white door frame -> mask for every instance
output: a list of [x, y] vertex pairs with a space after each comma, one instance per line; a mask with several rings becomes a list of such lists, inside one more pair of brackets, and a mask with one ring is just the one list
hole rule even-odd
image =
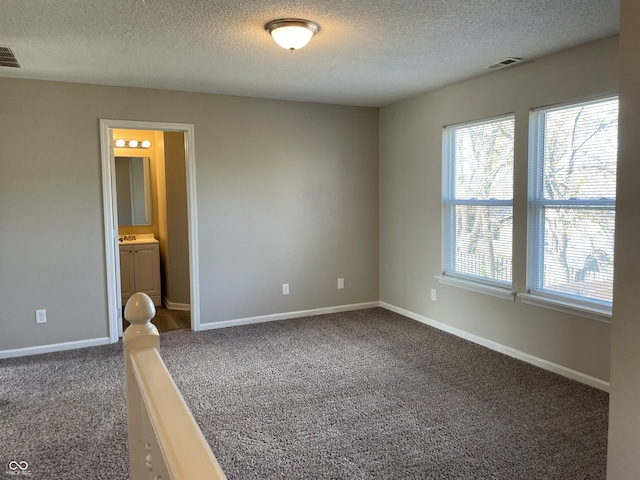
[[181, 132], [185, 134], [185, 147], [187, 190], [187, 205], [189, 244], [191, 327], [194, 331], [200, 331], [200, 317], [198, 252], [196, 178], [195, 171], [194, 124], [100, 119], [101, 159], [102, 167], [103, 206], [107, 284], [109, 335], [111, 343], [117, 342], [122, 334], [122, 322], [121, 293], [119, 263], [119, 252], [115, 173], [115, 165], [112, 129], [147, 130]]

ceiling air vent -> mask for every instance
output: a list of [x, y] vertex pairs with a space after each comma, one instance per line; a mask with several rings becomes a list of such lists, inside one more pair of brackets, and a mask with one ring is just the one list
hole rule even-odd
[[20, 65], [16, 56], [12, 49], [8, 47], [4, 47], [0, 46], [0, 67], [5, 67], [20, 68]]
[[493, 64], [483, 66], [484, 69], [490, 70], [494, 70], [506, 67], [522, 61], [522, 58], [510, 57]]

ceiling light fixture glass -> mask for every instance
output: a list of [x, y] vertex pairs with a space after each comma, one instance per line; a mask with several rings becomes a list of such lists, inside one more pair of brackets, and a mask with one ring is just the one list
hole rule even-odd
[[264, 28], [282, 48], [286, 49], [292, 52], [304, 47], [316, 33], [320, 31], [320, 27], [317, 23], [307, 20], [290, 18], [273, 20], [267, 23]]

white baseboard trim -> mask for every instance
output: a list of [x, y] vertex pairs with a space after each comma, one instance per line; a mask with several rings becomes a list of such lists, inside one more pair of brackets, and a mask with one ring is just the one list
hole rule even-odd
[[191, 305], [189, 304], [172, 302], [165, 297], [163, 297], [162, 300], [164, 306], [168, 309], [172, 310], [187, 311], [191, 311]]
[[358, 310], [379, 307], [380, 303], [378, 301], [370, 302], [337, 306], [306, 310], [267, 315], [215, 322], [205, 323], [200, 323], [200, 330], [206, 330], [223, 328], [251, 324], [268, 322], [295, 318], [334, 313]]
[[470, 333], [434, 320], [404, 309], [384, 302], [380, 302], [381, 307], [438, 329], [493, 350], [536, 366], [609, 393], [610, 383], [605, 381], [571, 369], [549, 361]]
[[15, 349], [3, 350], [0, 351], [0, 359], [19, 357], [33, 355], [84, 348], [89, 347], [104, 345], [111, 343], [109, 337], [103, 337], [101, 338], [97, 338], [78, 341], [67, 342]]

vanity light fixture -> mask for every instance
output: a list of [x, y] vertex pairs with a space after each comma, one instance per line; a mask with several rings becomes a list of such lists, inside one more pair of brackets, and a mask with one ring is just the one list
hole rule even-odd
[[128, 140], [122, 139], [118, 139], [114, 141], [114, 146], [118, 148], [142, 148], [147, 149], [151, 147], [151, 141], [147, 140], [142, 140], [142, 141], [134, 139]]
[[291, 52], [304, 47], [316, 33], [320, 31], [320, 27], [317, 23], [307, 20], [291, 18], [286, 18], [269, 21], [264, 27], [267, 32], [271, 35], [277, 44]]

